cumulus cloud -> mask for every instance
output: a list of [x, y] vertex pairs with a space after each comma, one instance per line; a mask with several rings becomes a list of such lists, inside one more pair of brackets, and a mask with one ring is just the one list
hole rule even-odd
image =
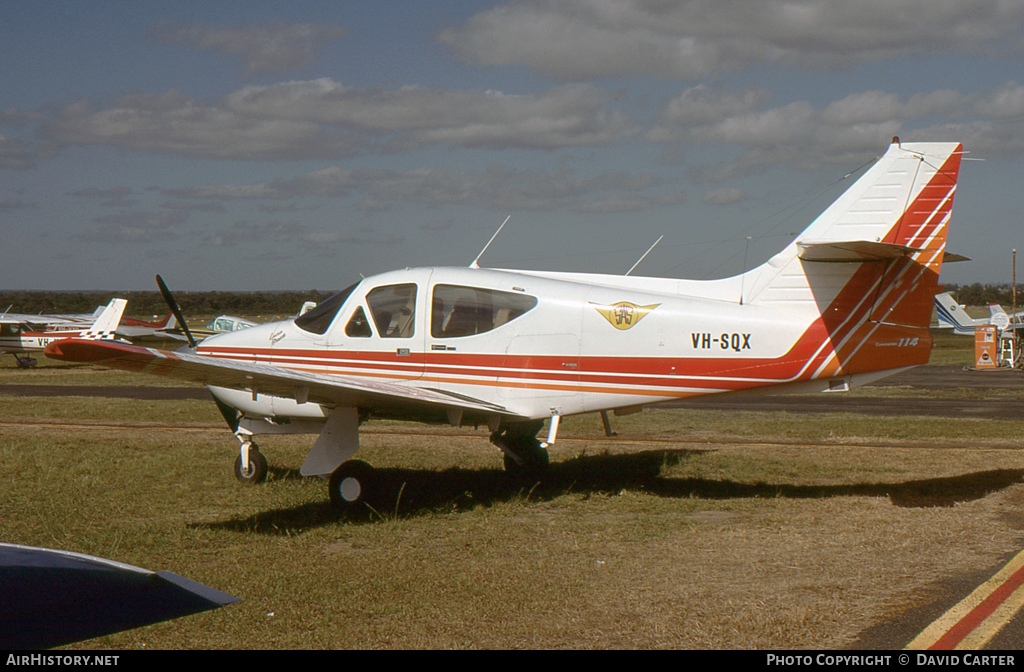
[[232, 247], [242, 244], [271, 242], [277, 244], [286, 244], [297, 243], [309, 247], [317, 247], [341, 245], [391, 245], [403, 242], [404, 238], [391, 234], [377, 232], [367, 228], [354, 232], [336, 230], [330, 231], [318, 230], [297, 222], [289, 222], [273, 221], [261, 223], [252, 223], [245, 221], [239, 221], [226, 228], [209, 233], [202, 239], [209, 245], [220, 247]]
[[224, 106], [238, 114], [328, 125], [378, 134], [394, 134], [392, 146], [439, 145], [500, 148], [511, 147], [550, 148], [609, 143], [638, 131], [637, 127], [624, 113], [609, 109], [612, 94], [591, 85], [569, 85], [534, 94], [513, 95], [491, 90], [447, 90], [405, 86], [392, 91], [346, 87], [328, 77], [312, 81], [279, 83], [274, 85], [246, 87], [228, 96]]
[[19, 126], [25, 124], [41, 121], [45, 116], [39, 111], [27, 111], [14, 108], [8, 108], [0, 112], [0, 124]]
[[151, 152], [212, 159], [255, 160], [337, 158], [355, 153], [358, 139], [353, 137], [341, 137], [314, 123], [244, 116], [218, 106], [205, 104], [179, 91], [157, 94], [129, 94], [117, 97], [105, 109], [98, 109], [88, 100], [78, 101], [62, 108], [53, 120], [39, 126], [39, 136], [56, 145], [104, 145]]
[[932, 53], [978, 53], [1017, 47], [1024, 22], [1024, 4], [999, 0], [867, 0], [841, 3], [830, 0], [762, 0], [688, 0], [680, 3], [661, 0], [519, 0], [479, 12], [461, 25], [441, 31], [436, 37], [464, 61], [484, 65], [523, 65], [550, 76], [571, 80], [638, 75], [693, 80], [754, 65], [779, 64], [818, 67], [839, 67], [894, 57]]
[[26, 200], [19, 196], [14, 196], [0, 199], [0, 211], [13, 211], [33, 208], [38, 207], [38, 204]]
[[238, 58], [242, 70], [242, 77], [248, 78], [263, 74], [284, 74], [315, 62], [317, 49], [329, 42], [340, 39], [347, 35], [347, 30], [339, 26], [315, 24], [289, 24], [278, 21], [271, 21], [263, 24], [252, 24], [235, 28], [220, 29], [200, 24], [175, 24], [163, 21], [151, 29], [151, 36], [158, 41], [167, 44], [185, 44], [200, 50], [216, 52], [223, 55]]
[[644, 193], [661, 185], [660, 179], [650, 174], [610, 173], [589, 177], [576, 176], [566, 170], [552, 173], [492, 166], [480, 171], [460, 171], [445, 169], [421, 169], [402, 172], [387, 170], [349, 170], [333, 167], [309, 173], [293, 179], [245, 185], [217, 185], [166, 191], [169, 197], [180, 199], [208, 199], [216, 201], [247, 200], [284, 200], [307, 196], [342, 198], [352, 196], [365, 198], [365, 209], [384, 209], [398, 203], [432, 206], [453, 204], [478, 205], [501, 209], [606, 211], [636, 210], [667, 202], [664, 198]]
[[176, 240], [179, 236], [176, 229], [187, 220], [187, 215], [176, 212], [155, 213], [151, 212], [132, 212], [95, 217], [91, 221], [97, 226], [74, 237], [81, 241], [122, 244], [140, 244], [163, 241]]
[[702, 197], [701, 202], [710, 205], [727, 205], [741, 202], [747, 198], [747, 194], [741, 190], [736, 188], [724, 188], [709, 192]]
[[1024, 88], [1014, 81], [987, 92], [966, 94], [950, 90], [939, 90], [905, 97], [879, 90], [857, 92], [822, 106], [800, 100], [771, 108], [768, 97], [759, 91], [727, 91], [699, 85], [680, 94], [663, 106], [660, 116], [645, 136], [649, 141], [670, 146], [688, 147], [699, 144], [739, 148], [743, 154], [730, 166], [705, 169], [699, 177], [707, 181], [717, 181], [778, 165], [814, 169], [828, 163], [846, 165], [862, 162], [877, 154], [892, 136], [899, 135], [903, 140], [960, 141], [973, 151], [1004, 155], [1024, 151], [1024, 142], [1018, 139], [1024, 130]]
[[0, 168], [5, 169], [27, 170], [34, 167], [35, 163], [36, 153], [30, 142], [18, 139], [9, 139], [0, 134]]
[[212, 159], [275, 160], [335, 159], [371, 151], [390, 152], [428, 146], [549, 149], [610, 144], [640, 133], [640, 127], [626, 114], [612, 108], [612, 94], [590, 85], [569, 85], [534, 94], [512, 95], [496, 91], [427, 89], [411, 86], [392, 91], [355, 89], [327, 79], [241, 88], [213, 104], [202, 102], [178, 90], [152, 94], [135, 93], [118, 96], [102, 107], [84, 99], [66, 106], [50, 121], [40, 126], [39, 135], [55, 145], [108, 145], [138, 150]]

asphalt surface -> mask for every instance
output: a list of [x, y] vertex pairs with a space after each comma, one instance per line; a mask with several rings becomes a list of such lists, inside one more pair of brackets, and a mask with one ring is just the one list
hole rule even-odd
[[1024, 420], [1024, 403], [1017, 399], [1000, 397], [996, 394], [985, 394], [985, 390], [1012, 390], [1024, 388], [1024, 370], [999, 370], [989, 371], [971, 370], [959, 365], [943, 366], [922, 366], [882, 380], [865, 387], [904, 388], [933, 391], [971, 390], [965, 395], [952, 395], [948, 398], [904, 396], [871, 397], [841, 393], [821, 393], [809, 395], [713, 395], [661, 404], [665, 407], [701, 409], [779, 411], [795, 413], [851, 413], [894, 416], [912, 415], [946, 417], [983, 418], [1001, 420]]

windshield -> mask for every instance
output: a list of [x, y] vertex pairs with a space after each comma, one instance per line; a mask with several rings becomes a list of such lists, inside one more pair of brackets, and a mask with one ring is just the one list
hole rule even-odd
[[328, 329], [346, 300], [358, 285], [358, 281], [318, 304], [307, 312], [295, 319], [295, 325], [308, 332], [323, 335]]

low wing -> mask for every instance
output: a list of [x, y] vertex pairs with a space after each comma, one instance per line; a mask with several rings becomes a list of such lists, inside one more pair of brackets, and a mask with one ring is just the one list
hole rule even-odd
[[338, 407], [357, 407], [383, 409], [415, 407], [434, 410], [462, 410], [489, 414], [514, 415], [501, 406], [461, 395], [446, 394], [443, 390], [425, 389], [396, 383], [372, 381], [355, 377], [304, 372], [263, 364], [225, 360], [184, 351], [172, 352], [116, 342], [64, 339], [50, 344], [44, 352], [48, 357], [59, 360], [95, 364], [107, 367], [162, 376], [211, 385]]

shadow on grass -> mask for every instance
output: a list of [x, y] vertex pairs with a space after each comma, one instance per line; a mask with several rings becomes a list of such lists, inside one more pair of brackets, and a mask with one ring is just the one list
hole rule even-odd
[[[582, 456], [552, 465], [540, 481], [517, 481], [499, 469], [471, 470], [456, 468], [440, 471], [401, 469], [380, 469], [365, 507], [355, 512], [338, 513], [327, 502], [326, 483], [323, 500], [294, 507], [263, 512], [240, 519], [200, 524], [195, 527], [267, 534], [292, 534], [343, 520], [350, 524], [376, 523], [399, 516], [414, 516], [431, 512], [466, 510], [514, 500], [547, 501], [569, 493], [594, 494], [628, 491], [641, 492], [666, 498], [731, 499], [754, 498], [825, 498], [847, 496], [886, 497], [899, 507], [924, 507], [947, 506], [978, 499], [1024, 480], [1024, 470], [994, 470], [943, 478], [891, 483], [861, 483], [818, 486], [735, 482], [724, 480], [666, 478], [662, 471], [706, 450], [657, 450], [625, 455]], [[296, 470], [273, 469], [273, 479], [299, 478]]]

